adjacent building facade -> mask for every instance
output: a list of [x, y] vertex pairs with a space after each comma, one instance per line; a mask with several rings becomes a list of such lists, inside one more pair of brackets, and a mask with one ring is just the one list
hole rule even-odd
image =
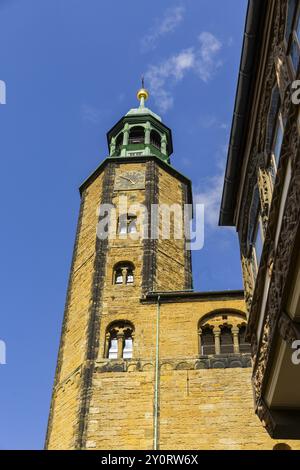
[[247, 336], [252, 348], [253, 368], [252, 380], [256, 412], [264, 426], [272, 437], [300, 439], [300, 355], [297, 351], [300, 346], [300, 167], [299, 143], [300, 127], [299, 102], [295, 93], [299, 76], [300, 50], [300, 2], [296, 0], [271, 0], [266, 2], [249, 0], [244, 40], [225, 179], [220, 217], [220, 225], [236, 225], [239, 237], [248, 322]]

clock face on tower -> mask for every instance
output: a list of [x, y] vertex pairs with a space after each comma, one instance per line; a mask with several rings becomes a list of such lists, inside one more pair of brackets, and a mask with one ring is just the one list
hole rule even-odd
[[145, 187], [145, 173], [141, 171], [125, 171], [118, 174], [117, 174], [115, 179], [114, 190], [123, 190], [140, 189], [144, 189]]

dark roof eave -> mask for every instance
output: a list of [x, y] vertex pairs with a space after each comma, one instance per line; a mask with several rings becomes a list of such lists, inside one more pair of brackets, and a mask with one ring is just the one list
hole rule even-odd
[[244, 299], [244, 290], [225, 290], [223, 291], [208, 291], [204, 292], [190, 291], [171, 291], [153, 292], [149, 292], [140, 300], [143, 302], [155, 302], [159, 299], [160, 303], [165, 302], [186, 301], [206, 301], [209, 299], [220, 300], [225, 298], [230, 299]]
[[249, 109], [248, 105], [256, 69], [255, 64], [258, 59], [257, 51], [260, 46], [260, 42], [261, 26], [267, 2], [259, 0], [249, 0], [248, 5], [245, 26], [244, 37], [240, 65], [238, 82], [229, 145], [222, 197], [219, 220], [219, 226], [234, 226], [234, 214], [239, 176], [242, 164], [243, 157], [242, 148], [244, 134], [245, 132]]

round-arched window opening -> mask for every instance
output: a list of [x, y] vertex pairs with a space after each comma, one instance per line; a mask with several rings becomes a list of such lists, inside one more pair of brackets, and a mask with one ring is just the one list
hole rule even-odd
[[105, 348], [104, 353], [104, 357], [111, 359], [131, 359], [133, 355], [134, 326], [130, 322], [126, 321], [115, 321], [108, 326], [106, 334]]
[[129, 144], [135, 144], [144, 143], [145, 135], [144, 128], [141, 126], [136, 126], [130, 129], [129, 138]]
[[202, 327], [201, 338], [201, 354], [204, 355], [210, 355], [215, 354], [215, 344], [213, 332], [211, 327], [207, 326]]
[[161, 148], [161, 137], [159, 133], [157, 131], [153, 130], [152, 130], [150, 134], [150, 144], [151, 144], [155, 147], [160, 150]]
[[113, 275], [113, 283], [118, 285], [123, 284], [127, 285], [129, 284], [133, 284], [134, 282], [134, 265], [130, 262], [120, 262], [115, 265]]

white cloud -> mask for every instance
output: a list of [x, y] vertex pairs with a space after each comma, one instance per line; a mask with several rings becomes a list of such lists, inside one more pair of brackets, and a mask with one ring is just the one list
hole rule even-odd
[[169, 33], [173, 32], [182, 21], [184, 16], [185, 9], [181, 6], [177, 6], [172, 8], [167, 9], [162, 19], [160, 20], [157, 19], [154, 26], [150, 30], [148, 34], [142, 39], [141, 44], [141, 48], [142, 52], [146, 52], [152, 50], [156, 48], [159, 40], [161, 37]]
[[220, 50], [222, 46], [221, 42], [212, 34], [208, 32], [202, 32], [198, 38], [200, 43], [199, 56], [196, 63], [197, 71], [201, 79], [205, 82], [210, 80], [216, 69], [222, 65], [222, 61], [217, 59], [216, 56]]
[[218, 228], [218, 223], [220, 207], [224, 178], [223, 174], [219, 173], [211, 177], [210, 177], [205, 181], [203, 189], [198, 188], [197, 187], [193, 198], [195, 203], [204, 204], [205, 218], [205, 223], [209, 228], [214, 229]]
[[222, 47], [221, 42], [212, 34], [208, 32], [203, 32], [198, 37], [199, 43], [196, 48], [192, 47], [185, 49], [174, 55], [158, 65], [150, 65], [145, 75], [146, 80], [149, 84], [149, 88], [160, 111], [165, 112], [173, 106], [173, 97], [171, 91], [175, 84], [184, 78], [185, 74], [191, 71], [197, 74], [202, 81], [206, 83], [212, 78], [217, 68], [221, 66], [222, 62], [217, 56]]
[[216, 154], [217, 162], [216, 161], [217, 170], [214, 175], [205, 179], [201, 184], [196, 187], [193, 198], [195, 203], [204, 204], [205, 223], [209, 229], [217, 229], [218, 225], [220, 207], [224, 180], [224, 175], [227, 152], [227, 145], [223, 145]]

